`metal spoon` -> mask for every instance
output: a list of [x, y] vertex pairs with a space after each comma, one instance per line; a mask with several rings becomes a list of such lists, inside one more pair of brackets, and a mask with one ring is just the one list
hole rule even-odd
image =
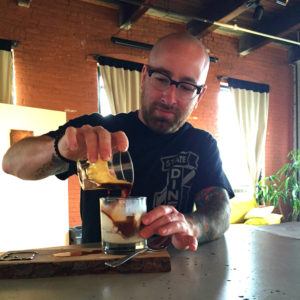
[[165, 249], [171, 242], [171, 236], [155, 236], [155, 237], [148, 239], [148, 245], [144, 248], [126, 256], [125, 257], [118, 260], [110, 261], [106, 261], [105, 264], [106, 265], [113, 268], [118, 267], [139, 254], [143, 253], [147, 251], [157, 251]]

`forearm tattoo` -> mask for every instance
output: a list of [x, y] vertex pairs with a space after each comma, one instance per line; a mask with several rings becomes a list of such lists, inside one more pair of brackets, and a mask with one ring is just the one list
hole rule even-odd
[[196, 228], [196, 233], [199, 243], [210, 241], [218, 238], [223, 235], [226, 230], [228, 229], [230, 221], [230, 210], [229, 197], [227, 192], [224, 188], [218, 187], [210, 187], [203, 190], [199, 193], [196, 196], [195, 202], [197, 210], [193, 213], [186, 216], [191, 218], [193, 223]]
[[37, 170], [35, 174], [36, 179], [44, 178], [51, 175], [54, 175], [62, 173], [68, 170], [69, 166], [69, 164], [68, 163], [63, 161], [60, 159], [54, 154], [52, 154], [51, 161], [50, 161], [47, 163], [46, 163], [38, 169]]

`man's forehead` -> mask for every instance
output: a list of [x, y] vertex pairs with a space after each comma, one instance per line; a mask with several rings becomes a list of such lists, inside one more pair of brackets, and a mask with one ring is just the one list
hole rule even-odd
[[195, 39], [182, 39], [170, 38], [159, 43], [153, 48], [149, 56], [148, 65], [156, 69], [161, 69], [166, 74], [171, 77], [175, 77], [175, 80], [187, 80], [196, 84], [203, 84], [206, 78], [209, 64], [209, 58], [204, 46], [199, 40], [195, 41]]
[[176, 72], [175, 72], [167, 67], [161, 66], [153, 66], [149, 65], [149, 68], [153, 70], [157, 71], [168, 76], [169, 77], [173, 79], [173, 78], [175, 75], [177, 80], [184, 81], [190, 82], [196, 84], [198, 80], [198, 78], [194, 78], [193, 76], [189, 74], [185, 74], [184, 71], [180, 70], [177, 69]]
[[201, 60], [197, 59], [194, 60], [190, 57], [173, 58], [173, 59], [169, 56], [163, 56], [165, 57], [160, 56], [158, 59], [154, 59], [151, 64], [148, 64], [150, 68], [154, 69], [167, 75], [175, 80], [186, 81], [186, 80], [193, 83], [198, 84], [202, 84], [205, 82], [202, 82], [203, 74], [201, 73], [207, 73], [206, 62], [202, 58]]

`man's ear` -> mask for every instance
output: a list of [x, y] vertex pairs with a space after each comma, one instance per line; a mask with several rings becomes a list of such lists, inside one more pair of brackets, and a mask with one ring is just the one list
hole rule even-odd
[[141, 87], [143, 87], [145, 80], [145, 79], [147, 75], [147, 66], [145, 65], [143, 65], [141, 77]]
[[195, 110], [198, 106], [198, 104], [202, 98], [205, 93], [207, 89], [207, 85], [204, 85], [201, 91], [201, 92], [197, 98], [195, 103], [194, 108]]

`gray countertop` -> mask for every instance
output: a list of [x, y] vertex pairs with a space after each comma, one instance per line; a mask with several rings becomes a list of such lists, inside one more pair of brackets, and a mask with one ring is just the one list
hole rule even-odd
[[44, 300], [53, 299], [57, 300], [62, 299], [107, 299], [126, 300], [147, 299], [151, 300], [162, 299], [197, 299], [212, 300], [217, 299], [226, 300], [243, 299], [255, 300], [266, 299], [275, 300], [300, 299], [300, 240], [276, 235], [258, 230], [254, 226], [238, 225], [232, 225], [224, 238], [206, 244], [200, 245], [196, 252], [186, 251], [179, 251], [170, 247], [172, 271], [167, 273], [135, 274], [113, 274], [89, 275], [34, 279], [10, 280], [0, 280], [0, 300], [7, 300], [19, 299], [26, 300], [40, 299]]

